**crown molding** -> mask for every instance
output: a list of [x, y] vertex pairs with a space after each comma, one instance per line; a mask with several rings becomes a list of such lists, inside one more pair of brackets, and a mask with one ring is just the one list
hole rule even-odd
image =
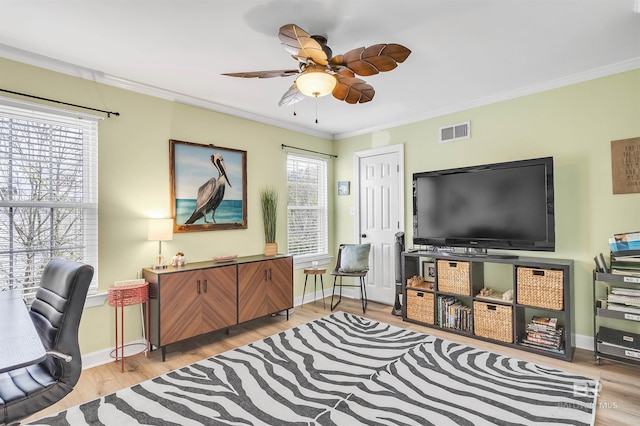
[[339, 140], [405, 125], [438, 117], [470, 109], [517, 98], [563, 87], [629, 71], [640, 68], [640, 57], [632, 59], [560, 78], [541, 83], [528, 86], [478, 99], [428, 112], [425, 114], [413, 116], [401, 121], [385, 123], [384, 127], [373, 127], [361, 129], [356, 132], [346, 132], [333, 135], [335, 140]]
[[109, 75], [99, 71], [83, 67], [2, 44], [0, 44], [0, 56], [8, 59], [27, 64], [131, 91], [159, 98], [205, 109], [256, 122], [312, 136], [333, 140], [339, 140], [393, 128], [499, 102], [575, 84], [640, 68], [640, 57], [537, 84], [528, 86], [428, 112], [423, 114], [412, 116], [400, 121], [390, 122], [383, 125], [360, 129], [354, 132], [332, 133], [315, 131], [307, 128], [290, 124], [221, 104], [149, 85]]
[[102, 72], [19, 49], [0, 43], [0, 56], [8, 59], [53, 71], [127, 90], [134, 92], [217, 112], [244, 119], [296, 132], [326, 139], [333, 139], [333, 133], [321, 132], [283, 122], [228, 106], [199, 98], [168, 90], [118, 77], [106, 74]]

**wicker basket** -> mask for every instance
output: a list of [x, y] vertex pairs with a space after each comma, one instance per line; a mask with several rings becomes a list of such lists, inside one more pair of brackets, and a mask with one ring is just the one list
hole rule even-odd
[[473, 302], [474, 310], [473, 314], [474, 320], [474, 335], [509, 343], [513, 343], [513, 323], [512, 306], [496, 304], [492, 304], [475, 301]]
[[430, 292], [423, 292], [407, 289], [406, 292], [406, 318], [428, 324], [434, 324], [434, 294]]
[[127, 306], [146, 302], [149, 298], [149, 287], [147, 282], [143, 282], [141, 283], [136, 283], [121, 285], [116, 284], [109, 287], [108, 293], [109, 306]]
[[437, 260], [437, 283], [438, 291], [452, 294], [463, 295], [470, 295], [470, 263], [457, 261]]
[[559, 310], [563, 309], [563, 270], [538, 269], [522, 267], [517, 267], [517, 303], [537, 307], [548, 309]]

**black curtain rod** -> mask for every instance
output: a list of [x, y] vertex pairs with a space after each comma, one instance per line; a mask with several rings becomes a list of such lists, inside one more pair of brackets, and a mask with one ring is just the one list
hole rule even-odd
[[79, 105], [65, 102], [31, 95], [12, 91], [4, 89], [0, 89], [0, 91], [16, 95], [23, 96], [40, 100], [61, 104], [80, 108], [99, 112], [107, 114], [108, 119], [113, 115], [118, 116], [121, 114], [117, 112], [103, 110]]
[[292, 148], [298, 150], [300, 150], [317, 154], [323, 155], [334, 158], [338, 158], [338, 156], [336, 155], [324, 153], [312, 150], [287, 145], [283, 144], [281, 145], [282, 149], [287, 148]]

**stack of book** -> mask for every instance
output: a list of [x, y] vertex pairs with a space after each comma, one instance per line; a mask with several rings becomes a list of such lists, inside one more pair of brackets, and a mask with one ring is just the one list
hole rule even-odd
[[564, 353], [563, 346], [563, 327], [557, 325], [557, 318], [551, 318], [534, 316], [531, 321], [527, 326], [525, 336], [521, 343], [523, 345], [552, 352], [560, 353]]
[[446, 296], [439, 296], [437, 300], [437, 306], [438, 324], [443, 327], [455, 329], [466, 332], [471, 332], [473, 326], [471, 308], [464, 305], [454, 297]]
[[607, 297], [607, 301], [606, 308], [610, 310], [640, 314], [640, 289], [625, 288], [619, 287], [612, 287], [610, 292]]
[[611, 249], [611, 273], [616, 274], [636, 276], [640, 276], [640, 232], [631, 232], [627, 233], [614, 234], [613, 238], [608, 241]]

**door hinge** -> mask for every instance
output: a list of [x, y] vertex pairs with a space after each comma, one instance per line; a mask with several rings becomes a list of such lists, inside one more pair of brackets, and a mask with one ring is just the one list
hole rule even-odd
[[399, 173], [400, 172], [400, 168], [398, 163], [397, 168], [397, 172]]

